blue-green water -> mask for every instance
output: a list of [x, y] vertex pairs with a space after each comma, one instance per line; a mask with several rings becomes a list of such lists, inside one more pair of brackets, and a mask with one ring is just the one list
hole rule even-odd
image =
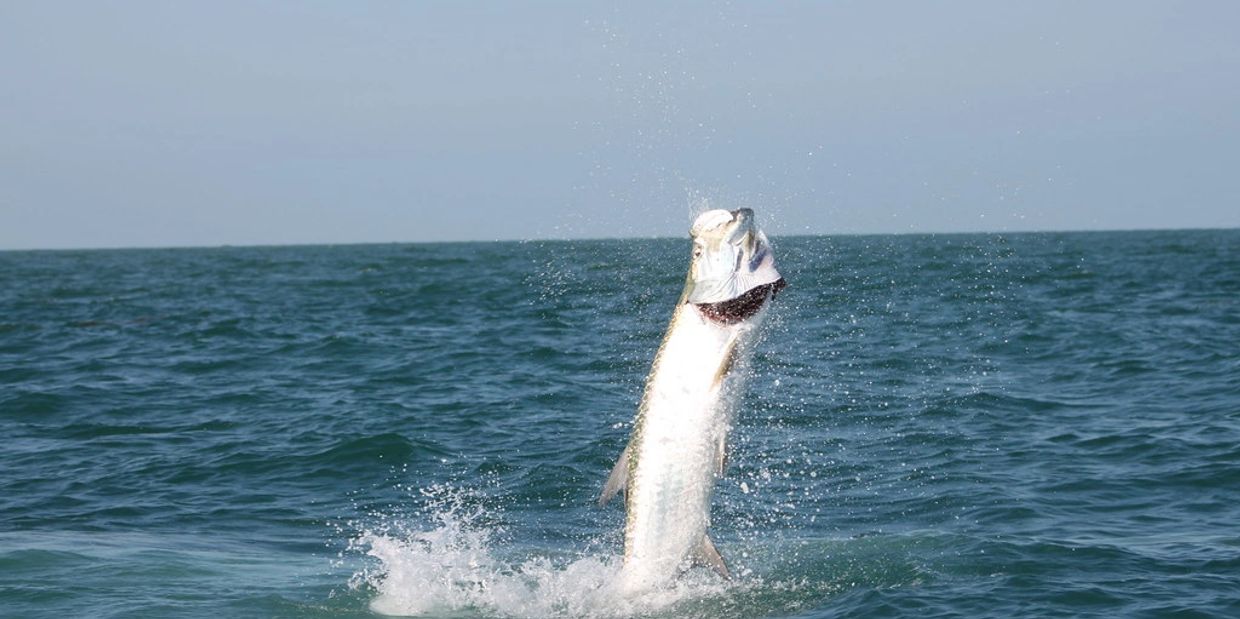
[[351, 617], [380, 610], [441, 616], [872, 617], [1240, 617], [1240, 231], [774, 238], [789, 285], [774, 306], [740, 411], [730, 469], [718, 486], [713, 537], [740, 577], [728, 584], [698, 569], [671, 591], [643, 600], [610, 600], [599, 587], [617, 567], [622, 510], [593, 508], [593, 499], [625, 441], [642, 382], [683, 280], [688, 241], [674, 240], [0, 253], [0, 615], [18, 617]]

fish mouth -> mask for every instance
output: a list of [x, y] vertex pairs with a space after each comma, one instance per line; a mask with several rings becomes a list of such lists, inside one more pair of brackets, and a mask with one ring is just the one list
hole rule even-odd
[[690, 236], [694, 238], [710, 237], [731, 244], [739, 244], [748, 235], [756, 231], [754, 211], [747, 207], [729, 211], [721, 209], [712, 210], [701, 213], [694, 222], [690, 230]]

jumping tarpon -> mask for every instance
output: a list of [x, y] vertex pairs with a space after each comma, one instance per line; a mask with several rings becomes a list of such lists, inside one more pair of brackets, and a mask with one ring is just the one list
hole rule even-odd
[[608, 477], [598, 504], [603, 505], [622, 490], [627, 508], [621, 586], [629, 591], [664, 585], [690, 564], [706, 565], [728, 579], [727, 566], [707, 534], [713, 488], [724, 468], [729, 434], [740, 376], [731, 370], [745, 357], [770, 300], [785, 286], [765, 235], [757, 229], [752, 209], [713, 210], [700, 214], [691, 227], [692, 253], [686, 284], [649, 374], [629, 442]]

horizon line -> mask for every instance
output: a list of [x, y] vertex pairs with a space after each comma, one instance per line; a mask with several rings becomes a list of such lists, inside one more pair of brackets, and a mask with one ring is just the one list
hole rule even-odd
[[[468, 239], [367, 241], [323, 241], [256, 243], [221, 243], [205, 244], [54, 247], [0, 248], [0, 253], [150, 250], [274, 248], [319, 247], [342, 247], [376, 245], [433, 245], [491, 243], [529, 243], [542, 242], [563, 243], [574, 242], [688, 239], [688, 234], [684, 236], [619, 236]], [[784, 238], [907, 236], [990, 235], [1075, 234], [1134, 232], [1177, 232], [1239, 230], [1240, 226], [1224, 226], [1197, 226], [1178, 228], [1153, 227], [1077, 229], [986, 230], [860, 232], [799, 233], [774, 235], [776, 239]]]

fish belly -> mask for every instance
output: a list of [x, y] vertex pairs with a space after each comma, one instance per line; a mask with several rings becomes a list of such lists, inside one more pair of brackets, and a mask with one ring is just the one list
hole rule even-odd
[[724, 400], [722, 379], [734, 347], [749, 328], [745, 325], [722, 325], [705, 319], [693, 305], [682, 305], [677, 311], [649, 379], [637, 430], [636, 466], [632, 472], [626, 498], [627, 514], [623, 579], [630, 588], [653, 586], [674, 578], [686, 559], [694, 555], [702, 544], [709, 522], [709, 508], [722, 447], [731, 422], [730, 408]]

